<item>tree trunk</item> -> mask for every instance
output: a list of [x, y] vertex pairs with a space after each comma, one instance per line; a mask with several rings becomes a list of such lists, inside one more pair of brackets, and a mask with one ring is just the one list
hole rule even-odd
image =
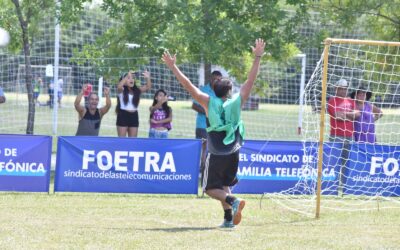
[[204, 64], [204, 76], [205, 84], [210, 83], [211, 79], [211, 64], [206, 62]]
[[28, 116], [27, 121], [26, 134], [33, 134], [34, 132], [35, 105], [33, 96], [32, 75], [32, 71], [30, 57], [30, 50], [29, 33], [28, 29], [29, 17], [24, 18], [20, 7], [19, 0], [13, 0], [22, 31], [22, 35], [24, 51], [25, 61], [25, 77], [29, 108], [28, 106]]
[[[211, 36], [210, 24], [209, 26], [209, 24], [211, 19], [210, 15], [210, 10], [208, 5], [208, 1], [206, 1], [202, 0], [201, 2], [203, 14], [203, 19], [204, 37], [206, 39]], [[209, 58], [205, 58], [204, 63], [204, 84], [210, 83], [211, 77], [211, 64], [208, 59]]]

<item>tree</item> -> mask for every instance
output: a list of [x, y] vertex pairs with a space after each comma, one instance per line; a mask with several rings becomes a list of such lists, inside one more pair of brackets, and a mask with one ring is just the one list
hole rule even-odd
[[49, 8], [49, 1], [24, 1], [22, 6], [19, 0], [11, 0], [15, 8], [15, 13], [18, 19], [19, 24], [21, 29], [21, 37], [24, 55], [25, 57], [25, 77], [26, 87], [28, 95], [28, 101], [29, 105], [28, 112], [28, 118], [27, 123], [26, 134], [33, 134], [34, 128], [35, 109], [35, 105], [33, 97], [32, 74], [31, 63], [30, 58], [31, 50], [30, 41], [31, 37], [29, 28], [32, 23], [38, 18], [42, 10]]
[[[32, 0], [28, 1], [12, 0], [0, 0], [0, 2], [2, 7], [1, 14], [5, 17], [1, 19], [0, 24], [1, 25], [11, 32], [11, 36], [15, 38], [10, 45], [11, 50], [17, 53], [22, 49], [25, 59], [25, 79], [29, 106], [28, 111], [26, 134], [34, 134], [35, 106], [33, 96], [32, 76], [31, 57], [31, 46], [37, 26], [42, 18], [49, 13], [54, 13], [49, 17], [56, 17], [56, 7], [55, 0]], [[82, 10], [82, 6], [85, 1], [77, 0], [71, 0], [69, 1], [63, 1], [60, 7], [64, 11], [62, 16], [64, 21], [72, 20]], [[61, 16], [57, 17], [61, 20]], [[21, 39], [16, 39], [18, 37]]]
[[[292, 11], [283, 11], [280, 1], [250, 0], [190, 0], [186, 1], [168, 0], [104, 0], [102, 7], [114, 18], [121, 21], [122, 25], [105, 35], [96, 46], [96, 51], [92, 46], [84, 52], [90, 59], [91, 52], [95, 54], [94, 58], [100, 55], [107, 56], [133, 56], [142, 57], [143, 55], [159, 57], [165, 49], [170, 49], [172, 53], [178, 53], [181, 61], [202, 61], [206, 64], [205, 77], [209, 76], [211, 64], [218, 64], [230, 69], [231, 74], [241, 81], [246, 77], [243, 73], [250, 66], [251, 60], [250, 46], [256, 38], [261, 37], [267, 40], [267, 51], [275, 58], [284, 58], [298, 52], [294, 43], [296, 36], [296, 25], [306, 17], [305, 1], [286, 1]], [[124, 47], [126, 42], [141, 45], [133, 51]]]
[[345, 27], [350, 28], [357, 26], [369, 31], [370, 39], [392, 41], [400, 41], [400, 0], [371, 0], [365, 1], [343, 0], [324, 0], [320, 1], [310, 1], [310, 7], [324, 15], [325, 19]]

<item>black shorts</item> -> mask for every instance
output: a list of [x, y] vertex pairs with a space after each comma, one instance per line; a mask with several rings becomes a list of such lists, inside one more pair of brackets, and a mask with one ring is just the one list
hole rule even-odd
[[195, 135], [197, 140], [198, 139], [207, 139], [207, 133], [206, 129], [202, 128], [196, 128]]
[[119, 110], [117, 117], [116, 125], [122, 127], [138, 127], [139, 125], [139, 121], [138, 112], [129, 112], [125, 110]]
[[203, 181], [203, 190], [216, 189], [223, 189], [224, 186], [234, 186], [238, 181], [236, 175], [238, 170], [239, 158], [239, 151], [229, 155], [222, 155], [208, 154], [207, 159], [205, 165]]

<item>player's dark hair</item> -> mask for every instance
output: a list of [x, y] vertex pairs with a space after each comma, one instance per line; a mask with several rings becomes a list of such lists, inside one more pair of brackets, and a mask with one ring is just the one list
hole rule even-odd
[[214, 91], [216, 96], [220, 98], [225, 97], [227, 96], [229, 92], [232, 88], [232, 84], [230, 80], [227, 78], [222, 78], [222, 79], [215, 81], [214, 86]]

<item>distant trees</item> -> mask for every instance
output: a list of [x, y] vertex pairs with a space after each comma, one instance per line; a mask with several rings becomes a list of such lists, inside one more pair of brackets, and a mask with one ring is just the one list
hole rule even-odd
[[[201, 61], [205, 63], [205, 76], [208, 77], [212, 64], [217, 64], [229, 69], [231, 74], [241, 81], [246, 77], [245, 73], [251, 62], [251, 52], [250, 47], [256, 38], [261, 37], [267, 41], [267, 51], [272, 58], [285, 58], [297, 53], [297, 49], [294, 43], [296, 36], [296, 27], [303, 19], [307, 17], [305, 1], [288, 1], [287, 9], [291, 11], [284, 10], [280, 1], [250, 0], [245, 1], [231, 0], [197, 0], [179, 1], [167, 0], [163, 1], [151, 0], [140, 0], [136, 1], [124, 0], [108, 0], [103, 2], [102, 8], [112, 17], [120, 21], [121, 25], [105, 35], [98, 44], [89, 47], [83, 54], [90, 58], [91, 56], [89, 52], [93, 53], [93, 58], [101, 55], [117, 55], [144, 56], [160, 56], [165, 49], [169, 49], [173, 53], [178, 53], [181, 61]], [[126, 48], [125, 43], [137, 44], [141, 46], [131, 50]], [[94, 50], [93, 46], [99, 49]]]
[[357, 26], [366, 30], [369, 31], [369, 38], [375, 40], [400, 41], [400, 0], [371, 0], [365, 1], [343, 0], [323, 0], [319, 1], [309, 1], [309, 6], [320, 13], [328, 21], [333, 22], [345, 27], [350, 28]]

